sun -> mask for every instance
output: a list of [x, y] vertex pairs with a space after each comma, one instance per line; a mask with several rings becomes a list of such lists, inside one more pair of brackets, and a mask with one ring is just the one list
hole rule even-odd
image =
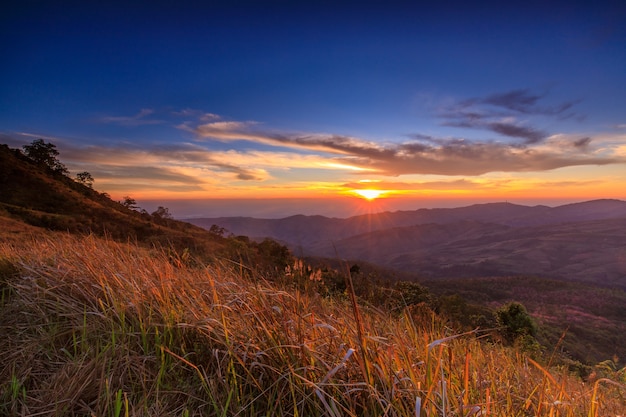
[[367, 200], [370, 201], [374, 200], [382, 196], [385, 192], [386, 191], [374, 189], [359, 189], [357, 190], [353, 190], [354, 193]]

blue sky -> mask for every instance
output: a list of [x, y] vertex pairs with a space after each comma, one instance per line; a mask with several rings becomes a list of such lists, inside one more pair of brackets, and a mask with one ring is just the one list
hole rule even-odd
[[[88, 2], [25, 2], [1, 6], [0, 51], [4, 58], [0, 70], [0, 141], [16, 147], [40, 137], [55, 143], [72, 172], [87, 170], [96, 178], [95, 188], [118, 198], [127, 194], [148, 205], [169, 200], [178, 216], [201, 214], [207, 199], [220, 198], [223, 213], [210, 210], [210, 215], [254, 214], [262, 199], [269, 216], [294, 214], [316, 205], [279, 202], [313, 199], [349, 203], [356, 189], [375, 188], [387, 196], [388, 209], [488, 201], [570, 201], [592, 198], [626, 198], [626, 5], [620, 1], [577, 4], [526, 2], [478, 3], [434, 2], [425, 5], [394, 2], [256, 2], [143, 2], [95, 4]], [[349, 211], [334, 210], [332, 214], [343, 215]]]

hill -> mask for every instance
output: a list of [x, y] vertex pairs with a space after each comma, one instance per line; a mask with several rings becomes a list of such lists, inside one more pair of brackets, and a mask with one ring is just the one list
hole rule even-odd
[[0, 144], [0, 225], [5, 233], [0, 234], [0, 241], [20, 236], [22, 232], [45, 234], [49, 231], [59, 231], [82, 234], [93, 234], [121, 241], [133, 241], [150, 248], [155, 247], [170, 253], [175, 258], [197, 258], [203, 262], [231, 260], [250, 268], [283, 269], [290, 261], [288, 250], [272, 241], [258, 243], [245, 238], [228, 238], [217, 232], [211, 232], [197, 226], [171, 218], [166, 207], [151, 214], [137, 207], [111, 200], [107, 194], [98, 192], [88, 185], [69, 177], [63, 170], [63, 164], [54, 158], [51, 165], [33, 160], [19, 150]]
[[93, 233], [117, 239], [131, 239], [147, 243], [157, 243], [179, 247], [189, 247], [198, 251], [215, 248], [215, 238], [205, 230], [185, 223], [140, 212], [110, 199], [106, 194], [100, 193], [88, 186], [70, 178], [62, 172], [52, 170], [44, 164], [37, 163], [18, 150], [11, 149], [5, 145], [0, 145], [0, 216], [7, 218], [3, 222], [20, 221], [28, 225], [50, 230], [68, 231], [74, 233]]
[[282, 219], [227, 218], [193, 219], [186, 220], [203, 228], [218, 225], [235, 234], [243, 234], [253, 237], [270, 237], [286, 244], [297, 254], [304, 256], [338, 257], [356, 260], [361, 259], [384, 266], [417, 273], [430, 278], [447, 278], [453, 276], [509, 275], [513, 273], [530, 274], [562, 279], [592, 281], [600, 284], [626, 288], [626, 272], [623, 261], [626, 251], [626, 202], [618, 200], [597, 200], [555, 207], [537, 206], [531, 207], [505, 203], [482, 204], [452, 209], [422, 209], [413, 211], [389, 212], [341, 219], [318, 216], [294, 216]]

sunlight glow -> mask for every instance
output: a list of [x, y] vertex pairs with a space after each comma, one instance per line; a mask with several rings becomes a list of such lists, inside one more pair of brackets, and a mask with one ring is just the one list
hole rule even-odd
[[378, 198], [382, 196], [385, 192], [384, 190], [370, 189], [362, 189], [358, 190], [353, 190], [354, 193], [365, 199], [370, 201]]
[[320, 165], [327, 168], [335, 169], [339, 169], [357, 171], [376, 171], [376, 169], [370, 168], [364, 168], [352, 165], [330, 162], [324, 162], [324, 163]]

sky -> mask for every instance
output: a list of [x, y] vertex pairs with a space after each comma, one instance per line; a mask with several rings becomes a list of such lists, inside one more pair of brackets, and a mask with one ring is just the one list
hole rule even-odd
[[623, 1], [567, 2], [291, 2], [287, 1], [171, 2], [51, 2], [27, 0], [0, 5], [0, 142], [16, 148], [40, 138], [57, 145], [61, 160], [73, 174], [87, 170], [95, 178], [94, 188], [118, 200], [128, 195], [149, 211], [163, 204], [178, 218], [231, 216], [280, 217], [301, 213], [342, 217], [374, 211], [460, 206], [494, 201], [554, 205], [600, 198], [626, 199], [626, 5]]

